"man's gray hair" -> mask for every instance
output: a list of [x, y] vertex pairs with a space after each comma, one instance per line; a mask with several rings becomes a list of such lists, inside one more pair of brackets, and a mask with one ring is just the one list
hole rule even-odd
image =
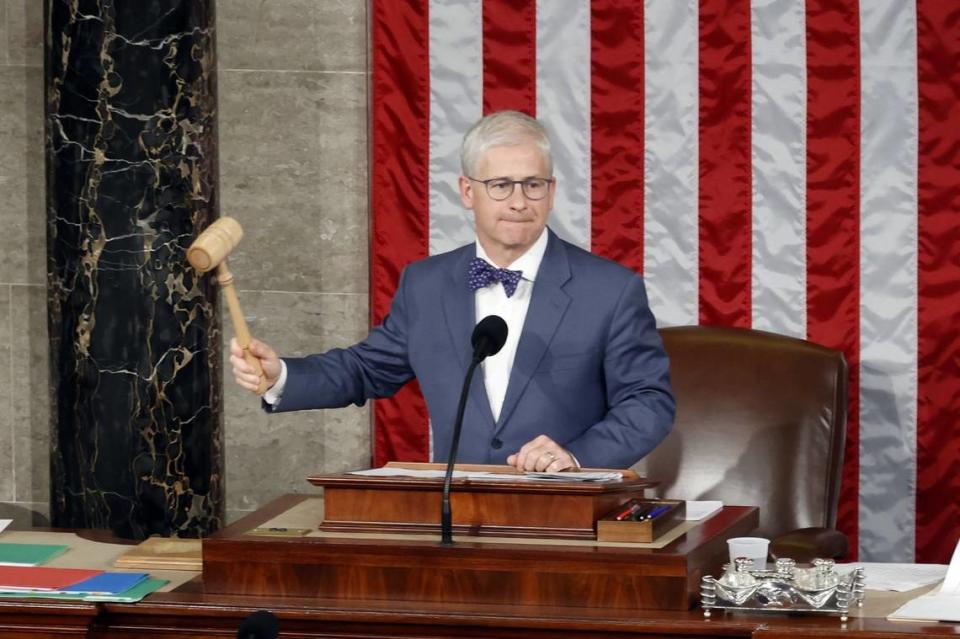
[[460, 157], [463, 174], [470, 177], [474, 176], [480, 162], [486, 152], [493, 147], [506, 146], [514, 146], [531, 141], [538, 146], [546, 164], [548, 175], [542, 177], [552, 177], [553, 168], [550, 142], [546, 129], [538, 120], [518, 111], [505, 110], [492, 113], [484, 117], [474, 124], [464, 137], [461, 147]]

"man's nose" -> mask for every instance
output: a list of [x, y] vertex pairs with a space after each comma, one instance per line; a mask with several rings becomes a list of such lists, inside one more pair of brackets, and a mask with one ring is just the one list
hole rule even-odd
[[514, 186], [513, 191], [508, 199], [508, 202], [511, 209], [521, 210], [527, 207], [527, 198], [520, 183], [515, 183]]

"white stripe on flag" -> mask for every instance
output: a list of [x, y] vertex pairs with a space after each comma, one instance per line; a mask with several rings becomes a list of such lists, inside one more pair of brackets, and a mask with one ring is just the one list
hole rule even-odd
[[430, 107], [430, 168], [429, 254], [442, 253], [475, 241], [473, 215], [463, 209], [458, 192], [459, 162], [459, 146], [463, 135], [470, 126], [482, 116], [482, 31], [481, 2], [453, 3], [441, 0], [431, 0], [429, 7]]
[[644, 272], [649, 299], [659, 326], [698, 324], [698, 301], [698, 90], [698, 6], [696, 0], [645, 0], [645, 102]]
[[805, 5], [803, 0], [755, 0], [751, 6], [752, 96], [752, 120], [751, 124], [753, 197], [752, 207], [752, 327], [802, 338], [806, 336], [806, 76]]
[[863, 2], [861, 6], [861, 315], [859, 527], [860, 531], [860, 561], [914, 562], [915, 543], [917, 343], [917, 218], [918, 110], [917, 97], [916, 8], [913, 0], [898, 2]]
[[543, 121], [550, 132], [555, 174], [558, 178], [558, 188], [550, 225], [561, 237], [585, 249], [590, 250], [591, 228], [590, 189], [591, 179], [590, 104], [590, 0], [539, 0], [536, 7], [537, 23], [537, 117]]

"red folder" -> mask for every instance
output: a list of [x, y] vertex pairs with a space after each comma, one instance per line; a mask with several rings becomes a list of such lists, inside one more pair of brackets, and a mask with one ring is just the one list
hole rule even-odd
[[85, 580], [101, 574], [102, 570], [67, 569], [43, 567], [0, 566], [0, 591], [51, 591], [70, 586]]

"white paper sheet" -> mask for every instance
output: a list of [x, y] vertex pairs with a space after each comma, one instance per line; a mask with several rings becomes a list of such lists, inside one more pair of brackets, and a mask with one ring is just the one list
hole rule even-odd
[[[943, 585], [938, 589], [926, 595], [913, 599], [887, 617], [892, 620], [915, 621], [941, 621], [960, 622], [960, 541], [956, 546], [949, 566], [947, 567]], [[869, 588], [870, 579], [867, 573], [867, 587]]]
[[0, 519], [0, 533], [1, 533], [11, 524], [13, 520], [11, 519]]
[[701, 520], [721, 510], [723, 506], [723, 502], [714, 500], [702, 501], [691, 501], [686, 501], [685, 520]]
[[959, 539], [950, 562], [941, 592], [945, 594], [960, 595], [960, 541]]
[[889, 620], [910, 621], [943, 621], [960, 622], [960, 595], [930, 594], [913, 599], [888, 616]]
[[860, 567], [864, 568], [865, 578], [865, 588], [869, 590], [903, 592], [940, 582], [947, 573], [947, 566], [940, 564], [873, 563], [858, 562], [860, 563], [843, 564], [837, 567], [844, 570]]

